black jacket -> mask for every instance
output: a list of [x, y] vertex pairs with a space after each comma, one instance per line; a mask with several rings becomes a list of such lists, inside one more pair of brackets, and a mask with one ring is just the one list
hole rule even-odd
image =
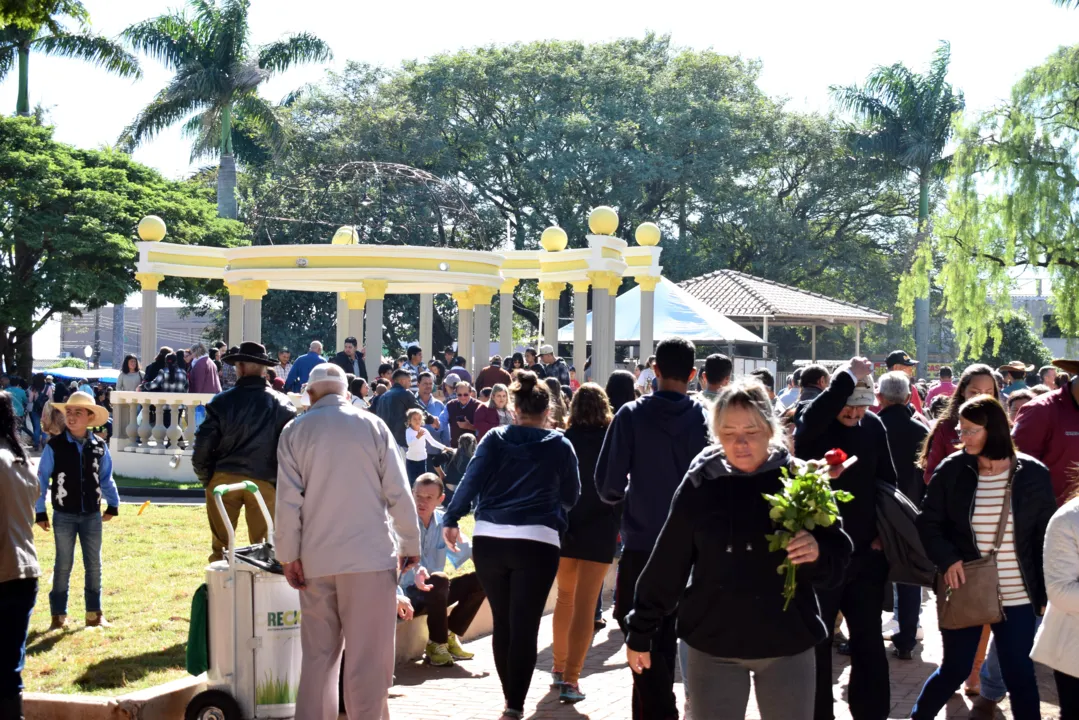
[[581, 488], [580, 498], [568, 515], [568, 528], [562, 537], [561, 546], [561, 556], [608, 564], [613, 561], [621, 516], [620, 508], [606, 504], [600, 500], [595, 484], [595, 469], [606, 431], [603, 427], [571, 426], [565, 433], [565, 437], [572, 444], [577, 456]]
[[[355, 374], [355, 368], [344, 351], [340, 351], [329, 361], [338, 366], [348, 374]], [[359, 375], [356, 376], [367, 379], [367, 372], [364, 360], [364, 354], [357, 352], [356, 356], [359, 361]]]
[[415, 394], [395, 383], [389, 390], [378, 397], [378, 401], [374, 408], [375, 413], [385, 422], [390, 429], [398, 445], [403, 448], [407, 447], [406, 436], [406, 419], [407, 411], [412, 408], [420, 409], [424, 416], [424, 424], [431, 424], [434, 419], [426, 410]]
[[[969, 562], [981, 557], [971, 525], [979, 474], [976, 456], [960, 451], [951, 455], [938, 465], [929, 484], [917, 525], [926, 553], [942, 574], [957, 561]], [[1036, 612], [1040, 613], [1047, 601], [1043, 570], [1043, 544], [1048, 522], [1057, 509], [1048, 467], [1032, 457], [1019, 452], [1017, 468], [1012, 487], [1013, 534], [1016, 554], [1025, 586]]]
[[559, 357], [551, 364], [544, 366], [545, 377], [550, 377], [557, 378], [560, 385], [569, 386], [570, 382], [569, 371], [568, 367], [563, 359]]
[[215, 472], [232, 472], [276, 485], [277, 473], [277, 445], [282, 430], [296, 415], [296, 410], [286, 396], [271, 389], [263, 377], [239, 377], [235, 386], [216, 395], [206, 407], [205, 419], [196, 432], [196, 439], [192, 465], [200, 481], [207, 486]]
[[625, 503], [622, 518], [622, 538], [627, 550], [650, 552], [667, 517], [673, 496], [693, 460], [711, 442], [707, 408], [694, 398], [674, 392], [658, 391], [626, 404], [618, 411], [606, 434], [596, 468], [595, 481], [600, 499], [611, 504]]
[[851, 502], [839, 504], [844, 528], [853, 541], [856, 554], [867, 551], [876, 536], [876, 486], [878, 481], [896, 485], [896, 473], [891, 459], [885, 427], [878, 416], [869, 411], [856, 427], [847, 427], [836, 419], [855, 387], [854, 378], [845, 370], [840, 370], [834, 375], [828, 388], [808, 404], [797, 418], [794, 439], [796, 456], [803, 460], [822, 459], [827, 451], [836, 448], [842, 449], [850, 456], [858, 456], [858, 461], [831, 484], [834, 489], [848, 491], [855, 497]]
[[792, 464], [788, 453], [779, 448], [752, 476], [729, 467], [720, 447], [712, 446], [700, 453], [676, 493], [668, 517], [651, 556], [636, 585], [633, 609], [626, 619], [628, 648], [649, 652], [651, 639], [665, 616], [677, 610], [677, 635], [696, 650], [718, 657], [761, 658], [792, 656], [815, 646], [826, 638], [829, 630], [821, 618], [814, 587], [832, 587], [840, 582], [853, 546], [839, 524], [811, 531], [821, 548], [818, 561], [798, 568], [796, 594], [789, 608], [784, 611], [784, 575], [776, 573], [786, 556], [785, 551], [770, 552], [765, 536], [776, 531], [764, 496], [782, 489], [781, 468]]
[[916, 506], [920, 505], [925, 489], [924, 475], [922, 469], [917, 466], [917, 459], [929, 431], [926, 426], [914, 419], [914, 410], [909, 406], [894, 405], [882, 409], [878, 415], [886, 428], [891, 457], [896, 470], [899, 488]]

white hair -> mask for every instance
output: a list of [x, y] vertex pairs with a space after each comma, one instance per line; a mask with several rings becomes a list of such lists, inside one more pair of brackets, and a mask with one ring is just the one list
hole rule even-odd
[[911, 387], [909, 378], [905, 372], [899, 371], [893, 371], [885, 374], [879, 379], [878, 392], [881, 399], [891, 405], [899, 405], [906, 404], [911, 396]]
[[207, 351], [203, 343], [197, 342], [189, 348], [191, 353], [196, 357], [200, 357], [207, 354]]
[[309, 351], [319, 353], [321, 353], [323, 349], [323, 344], [319, 341], [315, 340], [310, 343], [309, 347]]

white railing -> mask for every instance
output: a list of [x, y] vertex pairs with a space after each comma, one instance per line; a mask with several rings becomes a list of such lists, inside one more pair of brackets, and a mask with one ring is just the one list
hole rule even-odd
[[[214, 394], [151, 392], [124, 392], [116, 391], [111, 393], [113, 427], [112, 452], [137, 453], [164, 455], [193, 455], [197, 409], [209, 403]], [[150, 424], [153, 415], [155, 424]], [[166, 428], [166, 418], [170, 422]]]

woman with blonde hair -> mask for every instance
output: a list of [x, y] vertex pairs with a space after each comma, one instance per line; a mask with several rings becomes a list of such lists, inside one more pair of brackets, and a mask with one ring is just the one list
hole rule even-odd
[[[666, 615], [677, 611], [677, 634], [688, 646], [684, 674], [688, 705], [705, 709], [712, 720], [740, 720], [745, 717], [752, 674], [761, 720], [812, 720], [816, 686], [815, 647], [829, 636], [821, 616], [815, 586], [830, 587], [839, 581], [852, 551], [852, 542], [838, 524], [797, 532], [785, 550], [770, 551], [766, 536], [774, 532], [770, 506], [763, 496], [783, 490], [783, 469], [795, 467], [797, 462], [787, 449], [764, 386], [744, 380], [723, 388], [715, 402], [712, 427], [719, 444], [707, 447], [695, 458], [674, 497], [665, 523], [637, 586], [632, 610], [626, 618], [628, 662], [636, 674], [651, 666], [651, 642]], [[799, 567], [799, 580], [790, 609], [784, 610], [784, 577], [775, 571], [786, 558]]]
[[582, 479], [580, 500], [569, 513], [567, 530], [563, 533], [557, 581], [558, 592], [554, 618], [552, 686], [560, 690], [560, 700], [572, 704], [585, 698], [578, 683], [586, 655], [592, 640], [596, 605], [606, 573], [613, 562], [621, 518], [619, 508], [602, 502], [594, 485], [595, 467], [607, 429], [613, 418], [607, 395], [599, 385], [589, 382], [580, 386], [572, 398], [568, 428], [565, 433], [577, 456], [579, 473]]

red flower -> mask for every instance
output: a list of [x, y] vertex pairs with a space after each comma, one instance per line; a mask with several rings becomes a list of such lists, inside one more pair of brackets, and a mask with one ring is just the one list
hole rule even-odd
[[848, 455], [841, 449], [836, 448], [828, 451], [824, 456], [824, 461], [830, 465], [838, 465], [847, 461]]

